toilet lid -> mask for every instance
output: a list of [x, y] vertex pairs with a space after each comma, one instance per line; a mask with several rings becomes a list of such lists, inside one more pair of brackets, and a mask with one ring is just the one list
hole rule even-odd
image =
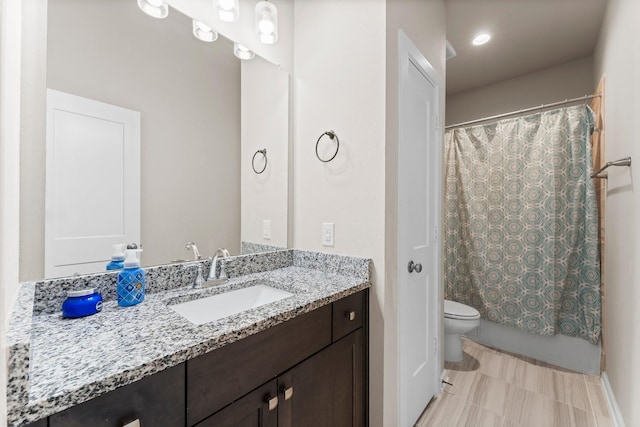
[[445, 300], [444, 303], [444, 317], [448, 318], [457, 319], [476, 319], [480, 317], [479, 312], [475, 309], [467, 305], [456, 302], [455, 301]]

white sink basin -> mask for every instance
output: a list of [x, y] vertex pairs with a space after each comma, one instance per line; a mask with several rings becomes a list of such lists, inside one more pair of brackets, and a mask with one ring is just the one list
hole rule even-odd
[[277, 289], [264, 285], [257, 285], [187, 302], [168, 306], [193, 324], [200, 325], [270, 303], [292, 296], [294, 295], [289, 292]]

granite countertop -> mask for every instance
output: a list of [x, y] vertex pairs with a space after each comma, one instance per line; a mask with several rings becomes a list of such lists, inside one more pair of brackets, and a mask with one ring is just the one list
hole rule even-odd
[[[145, 302], [132, 307], [120, 308], [115, 300], [105, 300], [101, 313], [80, 319], [63, 319], [58, 311], [33, 313], [38, 298], [37, 283], [23, 284], [10, 324], [8, 336], [9, 351], [8, 382], [8, 425], [22, 425], [58, 412], [121, 386], [128, 384], [265, 329], [369, 287], [369, 260], [290, 250], [288, 259], [270, 265], [277, 268], [269, 270], [269, 261], [256, 269], [255, 259], [263, 260], [264, 255], [237, 257], [250, 261], [251, 268], [238, 268], [247, 274], [239, 274], [222, 285], [199, 289], [183, 286], [146, 294]], [[293, 293], [291, 297], [202, 325], [193, 325], [167, 305], [255, 285], [259, 283]], [[362, 274], [364, 264], [367, 272]]]

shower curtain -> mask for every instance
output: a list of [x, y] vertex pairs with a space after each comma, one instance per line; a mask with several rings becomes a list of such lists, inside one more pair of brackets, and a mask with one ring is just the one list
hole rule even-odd
[[478, 126], [449, 130], [445, 135], [446, 164], [445, 181], [445, 298], [474, 306], [485, 319], [533, 333], [550, 336], [557, 333], [582, 338], [595, 344], [599, 341], [601, 326], [601, 306], [597, 208], [592, 172], [590, 137], [593, 119], [591, 110], [584, 104]]

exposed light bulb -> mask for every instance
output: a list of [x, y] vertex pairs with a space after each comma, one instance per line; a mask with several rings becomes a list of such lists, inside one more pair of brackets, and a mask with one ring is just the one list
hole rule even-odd
[[274, 4], [267, 1], [261, 1], [255, 5], [256, 32], [261, 42], [267, 44], [272, 44], [276, 42], [278, 38], [277, 8]]
[[261, 20], [258, 24], [259, 31], [263, 34], [272, 34], [274, 31], [274, 23], [268, 20]]
[[476, 35], [472, 41], [473, 46], [480, 46], [485, 44], [490, 41], [492, 37], [491, 34], [484, 32], [486, 33], [480, 33]]
[[234, 53], [237, 58], [244, 60], [249, 60], [254, 58], [255, 54], [255, 53], [249, 50], [249, 49], [242, 45], [238, 43], [234, 43]]
[[234, 0], [219, 0], [218, 3], [219, 7], [223, 8], [225, 10], [229, 10], [233, 9], [234, 5]]
[[214, 6], [218, 13], [218, 17], [223, 21], [228, 22], [233, 22], [239, 19], [239, 4], [238, 0], [214, 0]]
[[195, 37], [202, 41], [207, 42], [212, 42], [218, 39], [218, 33], [205, 24], [201, 22], [194, 19], [193, 22], [193, 33]]
[[169, 8], [168, 4], [162, 0], [137, 0], [137, 3], [140, 9], [148, 15], [156, 18], [160, 19], [164, 18], [168, 16]]

